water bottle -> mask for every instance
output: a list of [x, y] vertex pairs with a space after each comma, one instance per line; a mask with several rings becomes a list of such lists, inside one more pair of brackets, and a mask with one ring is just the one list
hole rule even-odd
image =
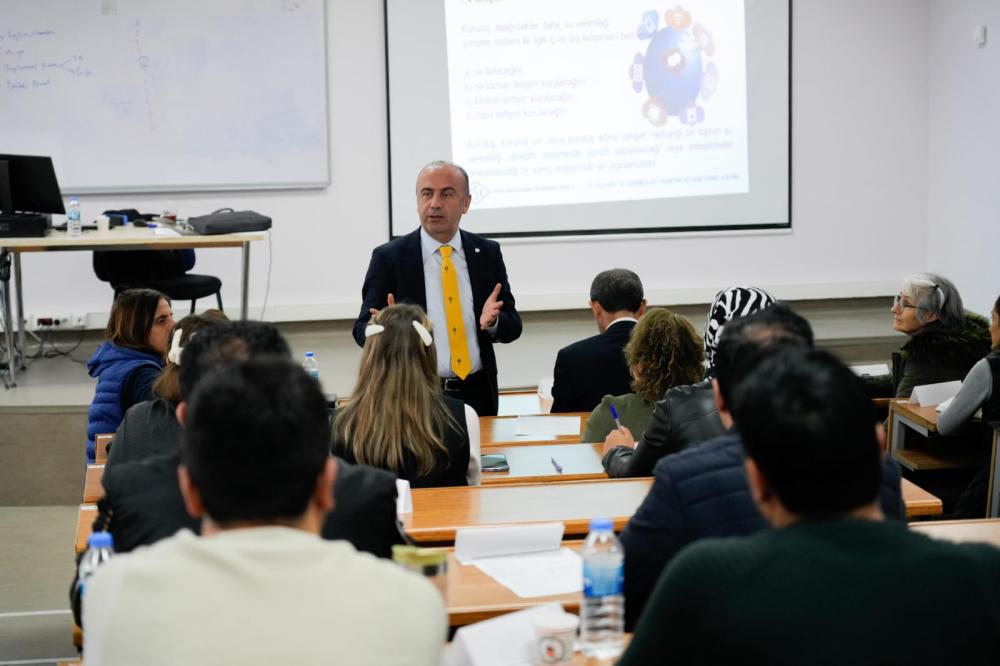
[[581, 648], [585, 655], [599, 659], [608, 659], [618, 656], [623, 650], [624, 616], [623, 581], [623, 547], [613, 531], [611, 519], [591, 519], [590, 530], [582, 551], [583, 567], [583, 602], [581, 610]]
[[309, 351], [305, 353], [305, 357], [301, 367], [312, 377], [318, 381], [319, 379], [319, 366], [314, 352]]
[[81, 214], [79, 202], [76, 196], [70, 197], [70, 202], [66, 217], [67, 225], [67, 236], [71, 238], [77, 238], [81, 236], [82, 231]]
[[114, 553], [112, 536], [109, 532], [99, 531], [91, 534], [88, 540], [88, 548], [81, 559], [78, 570], [78, 596], [82, 602], [88, 580], [100, 565], [111, 559]]

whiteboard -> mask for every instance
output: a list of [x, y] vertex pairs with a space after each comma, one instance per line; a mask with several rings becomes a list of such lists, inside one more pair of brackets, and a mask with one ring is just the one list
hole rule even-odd
[[4, 0], [0, 20], [0, 65], [4, 80], [0, 103], [0, 153], [51, 155], [62, 189], [67, 193], [321, 187], [329, 183], [326, 69], [326, 24], [323, 0]]

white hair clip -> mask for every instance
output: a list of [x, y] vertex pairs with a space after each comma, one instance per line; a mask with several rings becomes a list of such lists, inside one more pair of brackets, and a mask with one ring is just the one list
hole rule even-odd
[[174, 332], [172, 339], [171, 346], [167, 354], [167, 360], [175, 365], [180, 366], [181, 362], [181, 356], [183, 349], [180, 345], [180, 342], [183, 330], [178, 328]]
[[434, 342], [430, 333], [419, 321], [413, 320], [411, 323], [423, 342], [425, 346], [429, 346]]
[[385, 330], [384, 326], [376, 324], [369, 324], [365, 329], [365, 339], [381, 333]]

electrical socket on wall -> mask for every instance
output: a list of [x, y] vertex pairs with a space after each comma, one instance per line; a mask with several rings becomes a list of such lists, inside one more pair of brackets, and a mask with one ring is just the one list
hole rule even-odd
[[40, 316], [27, 317], [27, 321], [30, 329], [34, 331], [79, 330], [85, 329], [87, 317], [86, 314], [72, 314], [70, 315]]

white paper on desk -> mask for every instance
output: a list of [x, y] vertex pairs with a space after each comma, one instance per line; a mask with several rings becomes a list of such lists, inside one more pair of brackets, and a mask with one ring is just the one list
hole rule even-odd
[[[954, 399], [954, 397], [945, 400], [937, 405], [935, 409], [936, 413], [943, 413], [950, 406]], [[982, 408], [980, 408], [973, 414], [973, 418], [982, 419]]]
[[178, 231], [172, 228], [158, 226], [153, 229], [154, 235], [159, 236], [176, 237], [181, 235]]
[[467, 528], [456, 529], [455, 550], [456, 559], [463, 565], [472, 563], [479, 558], [558, 550], [564, 533], [564, 525], [560, 522], [523, 525]]
[[537, 663], [536, 641], [534, 625], [537, 620], [547, 615], [563, 613], [563, 609], [559, 603], [550, 603], [511, 613], [460, 628], [456, 633], [448, 661], [449, 666], [527, 666]]
[[519, 416], [516, 421], [515, 432], [516, 436], [567, 436], [580, 434], [581, 417], [575, 416]]
[[889, 375], [889, 368], [887, 364], [881, 363], [882, 364], [860, 365], [852, 365], [848, 367], [859, 377]]
[[397, 516], [408, 513], [412, 513], [413, 509], [411, 490], [409, 481], [404, 479], [396, 479], [397, 499]]
[[963, 384], [959, 379], [954, 381], [923, 385], [914, 387], [909, 400], [909, 404], [914, 404], [920, 406], [929, 406], [939, 404], [946, 400], [955, 396]]
[[582, 557], [568, 547], [553, 551], [475, 559], [472, 564], [518, 596], [526, 598], [572, 593], [582, 591]]

